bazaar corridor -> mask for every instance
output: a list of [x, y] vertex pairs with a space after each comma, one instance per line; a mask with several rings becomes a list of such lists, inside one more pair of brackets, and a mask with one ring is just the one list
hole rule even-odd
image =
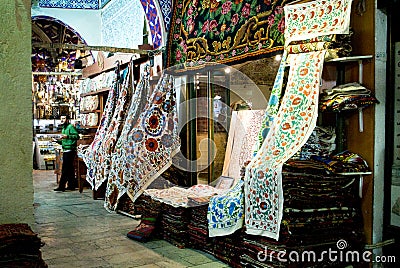
[[82, 194], [78, 191], [54, 192], [53, 189], [57, 187], [55, 174], [53, 170], [33, 170], [34, 187], [35, 223], [33, 229], [45, 244], [41, 249], [43, 258], [49, 267], [92, 267], [105, 268], [118, 267], [122, 268], [129, 267], [155, 268], [162, 267], [177, 267], [216, 268], [229, 266], [219, 261], [209, 254], [188, 248], [180, 249], [163, 240], [154, 239], [146, 243], [141, 243], [127, 238], [126, 234], [139, 224], [138, 220], [119, 214], [107, 212], [103, 207], [103, 201], [92, 199], [92, 190], [85, 188]]

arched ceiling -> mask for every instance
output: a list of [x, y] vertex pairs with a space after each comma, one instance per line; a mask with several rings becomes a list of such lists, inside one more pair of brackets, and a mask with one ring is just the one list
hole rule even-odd
[[[32, 63], [32, 71], [37, 72], [69, 71], [74, 70], [74, 64], [77, 54], [77, 50], [72, 50], [57, 48], [51, 48], [51, 44], [85, 44], [84, 40], [71, 28], [59, 21], [48, 17], [34, 17], [32, 20], [32, 53], [31, 57]], [[49, 48], [37, 47], [33, 44], [49, 44]]]

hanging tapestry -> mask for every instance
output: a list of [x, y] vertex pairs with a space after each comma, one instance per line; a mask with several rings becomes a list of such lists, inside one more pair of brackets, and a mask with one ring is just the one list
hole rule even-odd
[[107, 179], [110, 166], [110, 158], [116, 142], [120, 134], [122, 129], [122, 125], [125, 119], [127, 107], [129, 107], [130, 102], [132, 93], [132, 84], [130, 78], [130, 68], [126, 68], [122, 74], [123, 83], [119, 87], [118, 98], [116, 101], [113, 116], [109, 125], [106, 131], [103, 142], [100, 144], [99, 148], [94, 156], [94, 160], [97, 165], [96, 171], [93, 176], [93, 181], [94, 189], [97, 190], [103, 183]]
[[111, 178], [108, 182], [106, 193], [105, 207], [111, 210], [115, 210], [118, 199], [119, 191], [114, 180], [121, 180], [117, 183], [126, 187], [128, 196], [134, 201], [140, 196], [150, 183], [164, 172], [172, 164], [172, 158], [178, 151], [180, 147], [180, 142], [177, 127], [177, 118], [174, 85], [172, 75], [164, 74], [155, 88], [149, 100], [135, 125], [131, 130], [127, 138], [126, 161], [120, 176]]
[[275, 239], [279, 239], [279, 233], [283, 207], [282, 180], [282, 165], [301, 148], [308, 139], [315, 127], [318, 114], [319, 83], [322, 72], [325, 50], [316, 52], [304, 53], [294, 55], [290, 67], [286, 91], [280, 107], [273, 124], [261, 148], [246, 168], [245, 181], [245, 218], [246, 232], [249, 234], [267, 236]]
[[117, 89], [118, 89], [116, 80], [114, 83], [109, 92], [104, 109], [100, 123], [94, 138], [93, 142], [80, 153], [87, 168], [86, 179], [93, 189], [94, 187], [94, 175], [96, 172], [97, 164], [94, 160], [94, 155], [96, 155], [103, 141], [112, 118], [113, 112], [114, 114], [115, 103], [117, 99]]
[[257, 133], [260, 128], [262, 119], [265, 112], [264, 110], [242, 110], [240, 111], [234, 111], [232, 114], [225, 155], [224, 166], [222, 174], [224, 176], [231, 177], [237, 180], [240, 178], [240, 170], [246, 161], [250, 161], [253, 157], [253, 149], [257, 139]]
[[149, 81], [150, 75], [150, 66], [146, 65], [140, 81], [133, 94], [128, 112], [124, 122], [122, 131], [115, 146], [114, 150], [111, 155], [111, 167], [108, 174], [107, 183], [107, 188], [117, 188], [118, 192], [117, 199], [112, 201], [110, 200], [107, 202], [117, 205], [117, 200], [119, 200], [122, 195], [126, 193], [126, 185], [122, 185], [120, 179], [123, 175], [123, 170], [128, 160], [127, 157], [129, 155], [130, 145], [128, 140], [128, 136], [133, 134], [130, 132], [138, 121], [140, 115], [143, 111], [145, 105], [146, 105], [150, 87]]
[[174, 67], [178, 70], [201, 68], [208, 64], [225, 64], [234, 63], [249, 57], [263, 55], [283, 49], [284, 41], [284, 31], [285, 25], [283, 11], [283, 6], [293, 0], [276, 0], [272, 1], [258, 0], [246, 0], [236, 1], [224, 0], [220, 1], [212, 0], [176, 0], [174, 4], [174, 10], [168, 39], [167, 60], [168, 67]]
[[285, 31], [285, 46], [289, 45], [292, 41], [294, 41], [309, 39], [324, 35], [337, 34], [349, 34], [351, 8], [352, 0], [319, 0], [317, 1], [312, 1], [307, 3], [294, 5], [288, 5], [284, 7], [286, 24]]
[[286, 65], [287, 53], [285, 49], [282, 57], [274, 83], [270, 96], [268, 104], [262, 121], [261, 126], [258, 132], [258, 139], [254, 147], [254, 156], [261, 147], [266, 137], [273, 122], [274, 118], [277, 114], [281, 99], [282, 93], [283, 84], [285, 80], [284, 78]]

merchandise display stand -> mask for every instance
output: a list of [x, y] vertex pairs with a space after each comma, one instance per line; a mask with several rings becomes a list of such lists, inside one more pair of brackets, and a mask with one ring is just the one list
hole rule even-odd
[[[344, 57], [332, 59], [325, 63], [335, 63], [336, 65], [337, 76], [336, 77], [336, 85], [338, 86], [344, 84], [346, 81], [345, 72], [346, 74], [346, 66], [355, 62], [359, 63], [358, 64], [358, 81], [361, 85], [363, 81], [363, 68], [364, 60], [372, 59], [372, 55], [367, 55], [363, 56], [354, 56]], [[337, 141], [336, 143], [338, 152], [344, 151], [346, 147], [345, 126], [345, 117], [343, 112], [336, 112], [336, 129]], [[363, 133], [363, 116], [362, 109], [359, 109], [359, 131]]]

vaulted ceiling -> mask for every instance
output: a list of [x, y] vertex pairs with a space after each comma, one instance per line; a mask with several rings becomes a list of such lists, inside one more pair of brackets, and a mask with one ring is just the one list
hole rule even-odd
[[[32, 71], [38, 72], [60, 71], [73, 70], [77, 52], [76, 50], [72, 50], [57, 48], [51, 48], [51, 44], [85, 44], [84, 40], [78, 34], [58, 20], [46, 17], [34, 17], [32, 20], [32, 58]], [[34, 44], [46, 44], [50, 45], [46, 48], [38, 46]]]

